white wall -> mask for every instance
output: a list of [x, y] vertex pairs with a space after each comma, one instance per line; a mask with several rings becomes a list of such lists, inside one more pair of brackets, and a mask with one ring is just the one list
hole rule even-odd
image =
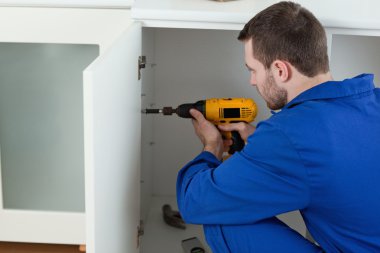
[[375, 84], [380, 87], [380, 37], [364, 36], [340, 35], [333, 35], [332, 38], [331, 63], [330, 67], [335, 80], [340, 80], [352, 77], [362, 73], [371, 73], [375, 74]]

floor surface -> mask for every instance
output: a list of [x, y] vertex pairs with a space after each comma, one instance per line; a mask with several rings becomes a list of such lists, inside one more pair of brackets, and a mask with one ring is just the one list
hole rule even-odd
[[78, 245], [64, 245], [44, 244], [40, 244], [20, 243], [0, 242], [0, 253], [80, 253]]

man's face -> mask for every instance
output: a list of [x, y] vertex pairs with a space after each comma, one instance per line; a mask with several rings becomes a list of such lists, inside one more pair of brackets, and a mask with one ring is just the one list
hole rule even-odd
[[257, 90], [266, 102], [268, 107], [273, 110], [278, 110], [285, 106], [287, 102], [287, 90], [279, 86], [276, 82], [270, 69], [265, 69], [264, 65], [256, 59], [254, 58], [253, 54], [252, 43], [252, 39], [245, 41], [245, 59], [246, 65], [250, 73], [250, 82], [252, 86], [256, 86]]

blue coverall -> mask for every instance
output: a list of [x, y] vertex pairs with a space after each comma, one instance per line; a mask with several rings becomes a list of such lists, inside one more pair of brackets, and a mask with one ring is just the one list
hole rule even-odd
[[[341, 81], [331, 81], [320, 84], [300, 94], [286, 105], [283, 109], [266, 120], [259, 123], [242, 151], [235, 154], [223, 163], [209, 152], [203, 152], [179, 171], [177, 182], [177, 200], [180, 212], [186, 222], [204, 225], [206, 239], [214, 253], [277, 252], [344, 252], [367, 253], [380, 252], [380, 89], [374, 87], [372, 74], [363, 74], [354, 78]], [[308, 229], [320, 247], [312, 244], [274, 217], [285, 212], [300, 210]]]

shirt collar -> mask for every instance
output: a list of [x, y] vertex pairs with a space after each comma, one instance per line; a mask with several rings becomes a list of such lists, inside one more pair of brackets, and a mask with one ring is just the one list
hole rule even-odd
[[283, 109], [289, 108], [305, 101], [321, 99], [325, 99], [342, 97], [349, 96], [369, 91], [374, 89], [373, 78], [374, 80], [374, 74], [362, 74], [350, 79], [346, 79], [342, 81], [330, 81], [322, 83], [307, 90], [300, 94], [288, 103]]

